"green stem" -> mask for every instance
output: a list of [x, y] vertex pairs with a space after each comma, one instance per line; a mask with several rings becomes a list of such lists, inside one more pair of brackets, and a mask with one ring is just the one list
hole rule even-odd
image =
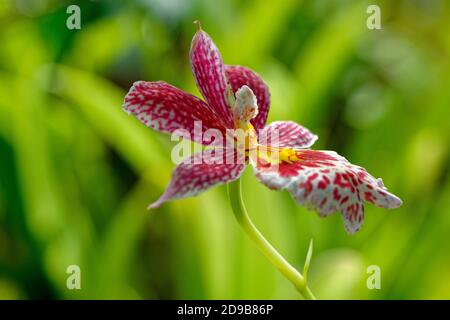
[[247, 212], [242, 198], [241, 185], [240, 179], [239, 179], [228, 184], [228, 191], [232, 209], [237, 220], [247, 234], [271, 263], [290, 281], [304, 298], [308, 300], [314, 300], [316, 299], [307, 285], [306, 281], [302, 274], [289, 264], [283, 257], [264, 237], [252, 222]]

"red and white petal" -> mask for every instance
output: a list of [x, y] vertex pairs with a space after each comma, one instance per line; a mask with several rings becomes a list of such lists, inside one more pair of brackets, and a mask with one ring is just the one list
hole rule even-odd
[[402, 203], [401, 199], [394, 195], [388, 192], [386, 187], [385, 187], [381, 178], [376, 179], [368, 174], [364, 171], [366, 175], [365, 179], [372, 181], [364, 185], [364, 199], [369, 202], [379, 207], [384, 208], [395, 208], [399, 207]]
[[232, 95], [231, 88], [228, 84], [221, 55], [217, 47], [207, 33], [202, 30], [196, 32], [191, 44], [190, 55], [190, 61], [193, 74], [198, 88], [208, 104], [212, 107], [217, 114], [229, 128], [233, 128], [233, 123], [230, 108], [228, 101], [228, 95]]
[[[196, 97], [185, 92], [171, 85], [164, 82], [151, 82], [139, 81], [135, 82], [125, 97], [124, 103], [122, 107], [125, 111], [132, 114], [147, 126], [155, 130], [166, 133], [172, 133], [177, 130], [181, 135], [194, 141], [206, 145], [214, 144], [214, 141], [203, 141], [203, 134], [206, 130], [214, 128], [218, 130], [225, 135], [226, 127], [222, 120], [214, 113], [206, 103]], [[224, 143], [220, 140], [220, 144]]]
[[318, 136], [312, 133], [306, 128], [294, 122], [290, 121], [276, 121], [271, 123], [263, 129], [259, 131], [258, 138], [260, 144], [272, 146], [276, 147], [301, 148], [308, 148], [312, 146], [318, 138]]
[[270, 106], [270, 95], [268, 86], [266, 84], [258, 74], [250, 69], [242, 66], [235, 66], [227, 65], [225, 68], [225, 72], [232, 89], [234, 93], [235, 92], [244, 85], [246, 85], [251, 88], [257, 99], [258, 109], [258, 114], [255, 118], [251, 120], [252, 125], [257, 129], [260, 129], [264, 127], [267, 121], [268, 114]]
[[397, 208], [403, 203], [398, 197], [388, 192], [382, 183], [369, 174], [364, 168], [351, 164], [343, 157], [334, 152], [330, 151], [301, 150], [296, 152], [300, 160], [291, 164], [283, 162], [276, 166], [260, 160], [254, 167], [257, 179], [271, 189], [281, 190], [285, 189], [289, 191], [293, 197], [298, 203], [316, 211], [322, 216], [327, 216], [339, 210], [344, 218], [346, 231], [352, 233], [358, 231], [364, 220], [364, 201], [368, 201], [380, 207], [387, 208]]
[[155, 202], [148, 207], [150, 208], [156, 208], [166, 201], [194, 196], [218, 184], [222, 184], [233, 181], [240, 177], [246, 165], [244, 156], [239, 156], [235, 150], [229, 149], [216, 148], [215, 150], [210, 149], [199, 152], [186, 159], [176, 167], [172, 174], [172, 177], [167, 188], [162, 196]]

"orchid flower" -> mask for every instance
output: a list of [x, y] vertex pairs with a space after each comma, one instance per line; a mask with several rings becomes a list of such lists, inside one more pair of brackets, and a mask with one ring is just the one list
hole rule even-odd
[[[155, 130], [166, 133], [172, 133], [181, 128], [191, 134], [187, 136], [195, 142], [225, 150], [212, 155], [212, 161], [202, 161], [207, 152], [211, 158], [211, 151], [207, 148], [182, 162], [175, 168], [170, 182], [163, 195], [149, 207], [154, 209], [169, 200], [194, 196], [218, 184], [229, 183], [232, 207], [240, 223], [275, 266], [290, 280], [305, 297], [313, 297], [303, 276], [289, 265], [262, 236], [249, 219], [242, 201], [239, 179], [247, 164], [253, 165], [256, 178], [270, 189], [289, 191], [297, 203], [316, 210], [322, 218], [340, 210], [348, 233], [355, 233], [360, 227], [364, 218], [364, 201], [385, 208], [395, 208], [401, 205], [401, 200], [386, 189], [381, 179], [376, 179], [363, 168], [352, 164], [343, 157], [332, 151], [318, 151], [309, 149], [318, 138], [306, 128], [291, 121], [276, 121], [266, 126], [270, 103], [269, 88], [258, 74], [246, 67], [225, 65], [218, 49], [209, 36], [197, 22], [197, 31], [192, 41], [190, 52], [190, 63], [197, 86], [204, 100], [198, 98], [164, 82], [135, 82], [125, 98], [123, 109], [137, 117], [143, 124]], [[201, 121], [201, 132], [213, 129], [222, 133], [227, 139], [225, 144], [201, 138], [194, 134], [196, 122]], [[243, 130], [245, 134], [244, 143], [236, 143], [236, 137], [230, 134], [230, 129]], [[242, 156], [245, 161], [222, 162], [225, 158], [238, 159]]]

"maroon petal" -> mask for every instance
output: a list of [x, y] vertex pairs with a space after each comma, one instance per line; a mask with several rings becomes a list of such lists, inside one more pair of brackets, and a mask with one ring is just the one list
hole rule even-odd
[[303, 148], [307, 148], [311, 147], [318, 138], [315, 134], [311, 133], [308, 129], [294, 122], [290, 121], [276, 121], [271, 123], [259, 132], [258, 139], [260, 144], [262, 144], [277, 147]]
[[270, 104], [270, 95], [268, 87], [259, 75], [255, 72], [245, 67], [239, 66], [231, 66], [227, 65], [225, 68], [225, 72], [229, 82], [232, 88], [233, 92], [235, 92], [244, 85], [246, 85], [251, 88], [257, 99], [258, 109], [258, 114], [255, 118], [251, 120], [252, 125], [257, 129], [262, 129], [265, 125], [267, 120]]
[[171, 133], [179, 129], [183, 129], [188, 135], [181, 135], [196, 142], [208, 145], [214, 141], [203, 141], [202, 137], [204, 132], [208, 129], [217, 129], [225, 135], [226, 126], [223, 122], [206, 103], [194, 96], [164, 82], [151, 82], [139, 81], [134, 83], [130, 90], [126, 96], [123, 106], [124, 110], [136, 116], [142, 123], [151, 128], [160, 132]]
[[207, 33], [200, 29], [196, 33], [192, 41], [190, 52], [190, 59], [192, 71], [198, 88], [208, 104], [213, 108], [223, 121], [229, 128], [233, 128], [233, 123], [228, 99], [228, 95], [232, 95], [231, 89], [228, 84], [225, 74], [223, 61], [219, 51]]
[[403, 203], [398, 197], [387, 191], [380, 179], [376, 179], [363, 168], [349, 163], [346, 159], [334, 152], [330, 151], [301, 150], [297, 152], [298, 161], [293, 163], [282, 162], [276, 166], [263, 161], [258, 161], [254, 166], [257, 179], [271, 189], [280, 190], [286, 189], [299, 204], [315, 210], [322, 216], [327, 216], [339, 210], [344, 218], [346, 230], [350, 233], [356, 232], [363, 223], [364, 215], [364, 202], [368, 201], [380, 207], [387, 208], [397, 208]]
[[216, 148], [217, 153], [211, 154], [211, 150], [206, 150], [195, 154], [178, 165], [173, 172], [171, 180], [163, 195], [155, 202], [148, 207], [153, 208], [157, 208], [163, 203], [170, 200], [175, 199], [190, 197], [194, 196], [218, 184], [222, 184], [233, 181], [240, 177], [245, 167], [245, 160], [237, 161], [238, 157], [235, 150], [229, 148], [227, 152], [222, 149]]

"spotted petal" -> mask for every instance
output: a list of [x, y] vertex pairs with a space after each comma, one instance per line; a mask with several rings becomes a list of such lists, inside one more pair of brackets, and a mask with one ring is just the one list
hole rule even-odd
[[258, 161], [255, 166], [255, 173], [258, 180], [272, 189], [280, 190], [287, 189], [299, 204], [315, 210], [322, 216], [330, 215], [337, 210], [341, 212], [345, 222], [346, 229], [350, 234], [359, 230], [364, 218], [364, 200], [368, 201], [380, 207], [387, 208], [397, 208], [403, 203], [400, 199], [387, 191], [380, 179], [375, 179], [363, 168], [349, 163], [346, 159], [334, 152], [328, 151], [301, 150], [297, 152], [297, 156], [300, 160], [291, 164], [284, 162], [276, 166], [263, 161]]
[[186, 159], [175, 168], [170, 183], [162, 196], [155, 202], [148, 207], [153, 208], [157, 208], [163, 203], [169, 200], [190, 197], [194, 196], [216, 185], [233, 181], [240, 177], [245, 167], [245, 161], [244, 157], [239, 157], [236, 151], [232, 149], [215, 148], [214, 151], [209, 149], [196, 153], [192, 156]]
[[275, 121], [270, 124], [263, 129], [259, 131], [259, 141], [261, 144], [273, 146], [278, 147], [303, 148], [307, 148], [313, 145], [318, 138], [315, 134], [311, 133], [308, 129], [294, 122], [290, 121]]
[[[202, 139], [204, 132], [208, 129], [218, 129], [224, 136], [226, 127], [223, 122], [206, 103], [192, 95], [164, 82], [153, 82], [137, 81], [132, 87], [126, 96], [123, 106], [124, 110], [136, 116], [142, 123], [151, 128], [158, 131], [168, 133], [172, 133], [177, 130], [184, 129], [180, 134], [185, 137], [202, 144], [208, 145], [213, 143], [215, 139]], [[224, 143], [220, 140], [220, 144]]]
[[251, 88], [257, 99], [258, 109], [258, 113], [256, 117], [251, 120], [252, 125], [257, 129], [262, 129], [265, 125], [267, 120], [270, 104], [270, 95], [268, 86], [266, 84], [258, 74], [250, 69], [242, 66], [234, 66], [226, 65], [225, 68], [225, 72], [229, 82], [232, 88], [233, 92], [235, 92], [244, 85], [246, 85]]
[[198, 88], [208, 104], [213, 108], [218, 115], [229, 128], [233, 128], [233, 123], [230, 108], [228, 101], [228, 96], [232, 95], [231, 88], [228, 84], [225, 74], [223, 61], [220, 52], [207, 33], [200, 29], [195, 35], [192, 41], [190, 52], [190, 59], [192, 71]]

